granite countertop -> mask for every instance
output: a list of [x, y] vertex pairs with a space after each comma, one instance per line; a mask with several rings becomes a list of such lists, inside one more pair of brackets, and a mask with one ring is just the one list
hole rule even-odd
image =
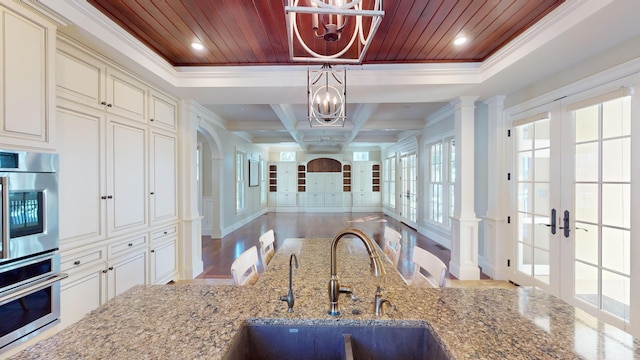
[[[358, 239], [344, 237], [338, 245], [338, 273], [341, 285], [353, 286], [358, 297], [356, 301], [345, 295], [340, 296], [341, 316], [327, 315], [328, 305], [327, 285], [330, 277], [329, 251], [331, 239], [288, 239], [281, 244], [269, 267], [254, 286], [242, 287], [230, 286], [182, 285], [137, 286], [116, 297], [75, 324], [15, 355], [12, 359], [218, 359], [223, 357], [239, 329], [248, 322], [256, 323], [301, 325], [310, 324], [377, 325], [425, 325], [433, 330], [436, 339], [452, 359], [640, 359], [640, 343], [627, 333], [606, 324], [550, 295], [534, 288], [498, 289], [425, 288], [409, 286], [385, 258], [387, 274], [381, 279], [370, 276], [369, 259], [363, 245]], [[287, 313], [287, 304], [278, 298], [288, 293], [289, 254], [296, 254], [300, 267], [294, 270], [293, 283], [295, 298], [294, 313]], [[395, 304], [397, 310], [389, 309], [380, 318], [374, 315], [374, 296], [377, 284], [384, 289], [384, 296]]]

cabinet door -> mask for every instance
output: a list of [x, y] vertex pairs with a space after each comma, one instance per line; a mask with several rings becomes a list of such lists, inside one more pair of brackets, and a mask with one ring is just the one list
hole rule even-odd
[[95, 267], [89, 270], [72, 274], [61, 282], [60, 323], [62, 329], [76, 322], [93, 310], [97, 308], [106, 301], [106, 274], [105, 272], [104, 265], [100, 267]]
[[105, 101], [105, 77], [106, 65], [95, 58], [62, 41], [61, 39], [56, 56], [56, 93], [58, 97], [80, 103], [103, 110], [106, 108], [100, 103]]
[[74, 106], [75, 110], [59, 107], [57, 113], [58, 136], [59, 142], [57, 151], [60, 155], [59, 190], [59, 232], [61, 244], [66, 248], [75, 247], [104, 239], [106, 235], [106, 200], [101, 197], [106, 195], [104, 147], [105, 133], [105, 125], [104, 112], [80, 106]]
[[147, 272], [147, 252], [145, 248], [131, 253], [127, 256], [109, 262], [108, 273], [108, 298], [109, 300], [136, 285], [146, 284]]
[[147, 123], [146, 114], [146, 109], [147, 89], [145, 85], [139, 81], [125, 74], [113, 69], [108, 68], [106, 72], [106, 87], [107, 93], [106, 100], [107, 111], [130, 119]]
[[108, 130], [107, 151], [107, 167], [108, 181], [107, 185], [108, 229], [111, 236], [126, 230], [144, 229], [148, 225], [147, 208], [147, 181], [146, 130], [144, 126], [137, 126], [127, 122], [107, 121]]
[[160, 244], [153, 246], [150, 251], [151, 259], [150, 263], [151, 267], [151, 284], [164, 284], [171, 280], [171, 277], [177, 273], [177, 239], [174, 237], [169, 240]]
[[155, 91], [150, 91], [150, 124], [156, 126], [164, 128], [172, 131], [176, 129], [177, 109], [177, 104], [176, 100]]
[[177, 218], [177, 175], [178, 171], [177, 166], [177, 138], [153, 131], [152, 130], [150, 142], [151, 143], [150, 156], [150, 204], [151, 224], [166, 220], [171, 220]]
[[54, 146], [52, 136], [55, 131], [55, 109], [52, 105], [55, 99], [54, 68], [56, 28], [37, 16], [17, 7], [15, 12], [0, 5], [0, 142], [16, 146], [32, 146], [50, 148]]

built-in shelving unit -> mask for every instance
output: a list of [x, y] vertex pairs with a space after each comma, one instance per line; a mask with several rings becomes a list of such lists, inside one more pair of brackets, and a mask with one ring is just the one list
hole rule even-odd
[[343, 191], [346, 192], [350, 192], [351, 190], [351, 165], [345, 164], [347, 165], [343, 165]]
[[375, 192], [380, 192], [380, 165], [375, 163], [372, 167], [372, 191]]
[[269, 165], [269, 192], [277, 192], [277, 165]]
[[306, 190], [306, 169], [305, 165], [298, 165], [297, 180], [297, 184], [298, 192], [305, 192]]

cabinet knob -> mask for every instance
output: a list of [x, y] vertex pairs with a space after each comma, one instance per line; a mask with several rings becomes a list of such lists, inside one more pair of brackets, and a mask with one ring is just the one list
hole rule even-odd
[[153, 249], [149, 252], [154, 253], [155, 251], [155, 249]]
[[75, 262], [74, 260], [74, 265], [80, 265], [81, 263], [81, 261], [80, 260], [76, 260]]
[[109, 267], [108, 270], [112, 270], [115, 268], [113, 267]]
[[107, 196], [101, 196], [101, 199], [107, 199]]
[[150, 192], [150, 195], [154, 195], [155, 193], [154, 192]]
[[153, 122], [154, 120], [155, 119], [151, 118], [150, 121]]
[[128, 243], [128, 246], [131, 247], [133, 246], [133, 243]]
[[165, 236], [167, 233], [168, 235], [168, 231], [164, 231]]
[[99, 104], [103, 105], [107, 105], [108, 104], [104, 101], [103, 101]]
[[108, 195], [107, 198], [107, 199], [111, 199], [114, 197], [112, 195]]
[[112, 107], [112, 104], [107, 104], [107, 107]]
[[106, 273], [109, 271], [106, 269], [101, 271], [103, 272], [101, 273]]

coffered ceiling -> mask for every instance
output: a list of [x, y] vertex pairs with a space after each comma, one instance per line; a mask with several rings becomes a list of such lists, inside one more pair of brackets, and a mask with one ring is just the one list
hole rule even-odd
[[[69, 23], [60, 30], [91, 45], [181, 97], [193, 99], [215, 113], [223, 126], [256, 144], [276, 145], [296, 143], [308, 152], [341, 152], [349, 146], [380, 146], [397, 141], [424, 128], [427, 119], [437, 117], [450, 101], [460, 96], [478, 96], [480, 100], [514, 91], [540, 78], [557, 72], [612, 45], [640, 34], [640, 30], [633, 16], [633, 0], [478, 0], [468, 1], [446, 0], [388, 0], [384, 2], [385, 15], [362, 65], [343, 65], [347, 70], [347, 121], [344, 128], [311, 128], [307, 120], [306, 99], [306, 70], [320, 65], [290, 62], [283, 0], [33, 0]], [[458, 48], [452, 42], [460, 34], [470, 40]], [[195, 41], [202, 43], [205, 49], [197, 52], [189, 45]]]

